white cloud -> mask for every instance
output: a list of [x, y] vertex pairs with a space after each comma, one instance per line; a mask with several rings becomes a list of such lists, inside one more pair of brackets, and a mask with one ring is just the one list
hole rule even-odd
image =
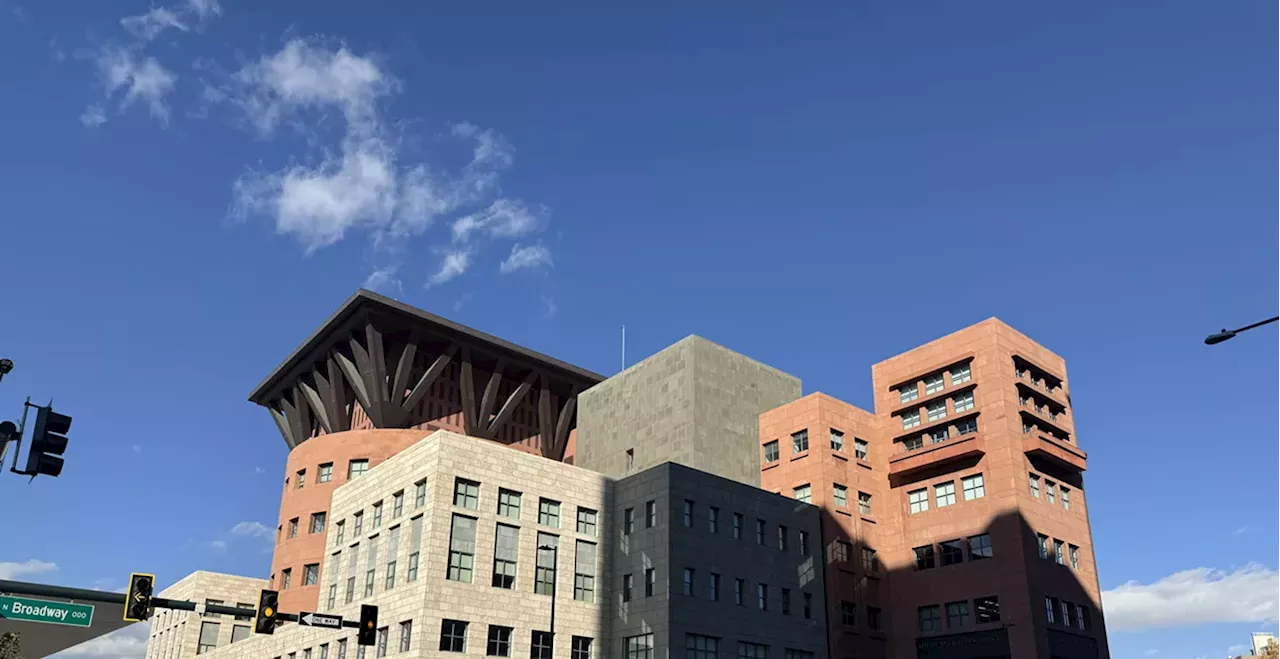
[[507, 259], [500, 264], [500, 273], [508, 274], [519, 270], [553, 265], [550, 251], [541, 244], [523, 245], [516, 243]]
[[496, 200], [485, 209], [457, 219], [452, 226], [452, 232], [455, 242], [465, 243], [478, 233], [494, 238], [518, 238], [539, 229], [540, 219], [520, 201], [506, 198]]
[[397, 276], [398, 267], [389, 266], [388, 267], [380, 268], [369, 274], [363, 284], [363, 287], [378, 292], [388, 293], [395, 292], [401, 292], [401, 283]]
[[186, 7], [199, 18], [203, 19], [220, 16], [223, 10], [217, 0], [188, 0]]
[[52, 572], [58, 569], [55, 563], [48, 562], [35, 559], [31, 559], [24, 562], [0, 562], [0, 580], [15, 580], [23, 576]]
[[544, 317], [548, 319], [553, 318], [558, 311], [558, 306], [553, 298], [543, 294], [542, 299], [544, 307]]
[[1116, 631], [1182, 627], [1213, 623], [1275, 621], [1280, 611], [1280, 573], [1256, 564], [1251, 564], [1231, 572], [1202, 567], [1175, 573], [1149, 584], [1142, 584], [1132, 581], [1102, 593], [1108, 629]]
[[465, 273], [470, 264], [470, 254], [464, 250], [454, 250], [446, 253], [438, 270], [429, 278], [427, 283], [428, 287], [439, 285], [451, 280]]
[[265, 525], [258, 522], [244, 521], [236, 524], [230, 531], [232, 535], [244, 537], [257, 537], [267, 539], [272, 539], [273, 535], [273, 530]]
[[99, 126], [108, 120], [102, 107], [95, 105], [89, 105], [80, 117], [80, 121], [87, 127], [92, 128]]
[[109, 98], [123, 89], [123, 97], [120, 104], [122, 110], [140, 101], [146, 104], [151, 115], [163, 122], [167, 122], [169, 114], [165, 98], [174, 88], [177, 78], [160, 64], [155, 58], [142, 56], [136, 50], [107, 46], [100, 51], [96, 59], [100, 79]]
[[224, 553], [228, 546], [226, 541], [220, 540], [214, 540], [210, 542], [210, 549], [216, 553]]
[[144, 40], [152, 40], [168, 29], [175, 29], [186, 33], [189, 28], [175, 12], [167, 8], [161, 7], [155, 7], [145, 14], [127, 17], [120, 20], [121, 26], [134, 36]]
[[144, 659], [149, 632], [149, 624], [132, 624], [116, 631], [64, 650], [51, 656], [55, 658], [66, 657], [90, 657], [98, 659]]

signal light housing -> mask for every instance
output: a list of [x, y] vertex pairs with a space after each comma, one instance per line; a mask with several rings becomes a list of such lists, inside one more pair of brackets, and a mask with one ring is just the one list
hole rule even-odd
[[128, 622], [139, 622], [147, 620], [150, 616], [155, 577], [151, 574], [131, 573], [122, 618]]
[[278, 591], [265, 589], [261, 591], [255, 616], [254, 633], [272, 635], [277, 621], [279, 596]]

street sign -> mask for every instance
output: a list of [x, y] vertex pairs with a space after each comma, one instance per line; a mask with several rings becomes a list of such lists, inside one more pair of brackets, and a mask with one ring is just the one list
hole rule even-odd
[[94, 606], [88, 605], [6, 596], [0, 596], [0, 617], [9, 620], [34, 622], [82, 627], [90, 627], [93, 619]]
[[334, 629], [342, 629], [343, 618], [341, 616], [320, 614], [312, 612], [299, 612], [298, 617], [298, 625], [305, 626]]

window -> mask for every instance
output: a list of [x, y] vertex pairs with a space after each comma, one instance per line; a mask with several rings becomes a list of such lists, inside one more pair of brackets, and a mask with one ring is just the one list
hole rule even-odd
[[1068, 627], [1075, 627], [1077, 624], [1077, 618], [1076, 609], [1074, 605], [1066, 601], [1061, 601], [1061, 619], [1062, 624]]
[[491, 586], [506, 589], [513, 589], [518, 569], [519, 528], [502, 524], [498, 524], [496, 528], [494, 562]]
[[809, 554], [809, 532], [802, 530], [798, 532], [799, 544], [799, 553], [803, 556]]
[[739, 513], [733, 513], [732, 520], [732, 537], [739, 540], [742, 536], [743, 515]]
[[329, 483], [332, 479], [333, 463], [325, 463], [318, 466], [317, 483]]
[[937, 605], [926, 606], [918, 607], [919, 632], [935, 632], [941, 630], [941, 618], [940, 607]]
[[203, 621], [201, 625], [198, 641], [196, 654], [202, 654], [216, 649], [220, 626], [219, 622]]
[[855, 438], [854, 444], [855, 448], [855, 456], [857, 459], [864, 460], [867, 458], [868, 450], [868, 443], [864, 440]]
[[758, 607], [760, 611], [768, 611], [768, 584], [760, 583], [757, 587], [757, 591]]
[[710, 573], [708, 587], [708, 599], [715, 601], [719, 601], [720, 575], [716, 573]]
[[844, 433], [834, 428], [830, 428], [830, 448], [834, 451], [842, 451], [844, 446]]
[[958, 629], [967, 625], [970, 613], [968, 601], [959, 601], [946, 604], [947, 625], [948, 629]]
[[791, 435], [792, 442], [793, 454], [796, 454], [809, 451], [809, 442], [807, 429], [803, 429], [796, 432]]
[[345, 520], [341, 520], [336, 523], [336, 537], [335, 542], [339, 544], [344, 543], [345, 527]]
[[577, 533], [594, 537], [597, 533], [597, 511], [579, 506], [577, 509], [577, 514], [576, 527]]
[[555, 528], [559, 528], [560, 524], [560, 502], [543, 498], [539, 498], [539, 509], [538, 524]]
[[626, 469], [629, 471], [634, 468], [634, 448], [630, 448], [625, 451]]
[[551, 659], [552, 655], [552, 638], [550, 633], [546, 631], [533, 630], [531, 636], [531, 644], [530, 659]]
[[347, 639], [340, 639], [338, 642], [338, 655], [337, 659], [347, 659], [347, 647], [348, 643]]
[[593, 639], [589, 637], [577, 636], [571, 636], [571, 659], [591, 659], [591, 652]]
[[985, 489], [983, 476], [980, 474], [964, 477], [962, 479], [963, 497], [965, 501], [981, 498], [985, 496]]
[[377, 630], [376, 635], [376, 657], [382, 658], [387, 656], [387, 650], [389, 631], [389, 627], [382, 627]]
[[476, 482], [460, 478], [455, 478], [455, 484], [453, 505], [459, 507], [475, 510], [478, 509], [479, 490], [480, 484]]
[[1086, 606], [1077, 604], [1077, 614], [1078, 628], [1087, 631], [1091, 628], [1090, 609]]
[[978, 432], [978, 423], [976, 418], [969, 418], [963, 420], [957, 421], [955, 425], [957, 435], [961, 436]]
[[1000, 610], [999, 601], [997, 596], [978, 597], [974, 601], [975, 617], [978, 624], [996, 622], [1000, 620]]
[[1046, 597], [1045, 600], [1045, 607], [1046, 619], [1048, 623], [1053, 624], [1056, 622], [1056, 612], [1058, 603], [1056, 598]]
[[719, 512], [719, 508], [715, 507], [708, 507], [708, 528], [709, 532], [714, 534], [718, 532]]
[[350, 603], [353, 601], [355, 584], [356, 579], [355, 575], [358, 563], [359, 551], [359, 546], [357, 545], [352, 547], [348, 556], [347, 573], [347, 580], [345, 588], [345, 603]]
[[1040, 476], [1033, 474], [1029, 474], [1029, 487], [1031, 496], [1038, 498], [1040, 497]]
[[866, 547], [861, 547], [861, 564], [864, 571], [874, 572], [879, 570], [879, 564], [876, 550]]
[[765, 464], [777, 462], [779, 459], [779, 442], [774, 440], [763, 444]]
[[761, 546], [765, 545], [765, 529], [766, 523], [760, 519], [756, 519], [756, 536], [757, 544]]
[[858, 492], [859, 513], [863, 515], [872, 515], [872, 495], [864, 492]]
[[683, 568], [683, 591], [684, 595], [691, 596], [693, 595], [693, 590], [694, 570], [689, 568]]
[[[233, 625], [230, 643], [235, 643], [246, 639], [251, 636], [251, 627], [248, 625]], [[327, 656], [326, 652], [322, 652], [322, 658]], [[322, 650], [327, 650], [327, 646], [322, 646]]]
[[1059, 490], [1060, 494], [1062, 508], [1065, 510], [1070, 510], [1070, 489], [1065, 486], [1060, 486]]
[[644, 572], [644, 587], [645, 597], [651, 597], [653, 596], [656, 584], [656, 568], [646, 568]]
[[1042, 534], [1037, 534], [1038, 542], [1038, 548], [1040, 559], [1046, 559], [1049, 557], [1048, 548], [1049, 537]]
[[654, 528], [656, 525], [657, 516], [656, 511], [656, 501], [646, 501], [646, 528]]
[[852, 552], [852, 543], [844, 540], [837, 540], [832, 546], [832, 561], [839, 563], [846, 563], [850, 560]]
[[955, 503], [956, 498], [954, 481], [949, 481], [935, 485], [935, 496], [936, 504], [938, 508], [949, 506]]
[[455, 581], [470, 583], [473, 575], [476, 520], [462, 515], [454, 514], [452, 518], [452, 523], [447, 574], [447, 579]]
[[970, 560], [978, 560], [994, 557], [989, 533], [968, 537], [970, 552]]
[[1069, 545], [1069, 554], [1070, 566], [1074, 569], [1079, 569], [1079, 562], [1078, 557], [1079, 547], [1074, 545]]
[[811, 502], [811, 488], [809, 484], [804, 484], [793, 489], [794, 499], [807, 503]]
[[497, 511], [499, 515], [514, 519], [520, 519], [522, 497], [522, 493], [506, 489], [499, 488], [498, 507]]
[[924, 382], [926, 395], [932, 394], [942, 390], [945, 387], [943, 373], [938, 373], [925, 378]]
[[373, 595], [375, 588], [375, 578], [377, 559], [377, 545], [378, 537], [375, 536], [369, 540], [364, 591], [364, 597], [368, 597]]
[[425, 505], [427, 493], [427, 484], [426, 479], [419, 481], [415, 484], [415, 499], [414, 504], [415, 508], [419, 508]]
[[622, 580], [622, 591], [621, 596], [623, 602], [630, 602], [632, 598], [633, 582], [633, 574], [624, 574]]
[[918, 399], [919, 393], [918, 384], [913, 383], [909, 385], [902, 385], [898, 390], [900, 399], [900, 403], [904, 404]]
[[[331, 610], [335, 608], [337, 601], [337, 591], [338, 585], [335, 579], [335, 582], [329, 585], [328, 591], [327, 609]], [[335, 554], [335, 563], [337, 558]]]
[[918, 409], [904, 412], [901, 417], [901, 423], [903, 430], [918, 427], [920, 424], [920, 413]]
[[304, 565], [303, 582], [302, 586], [309, 586], [318, 584], [319, 568], [319, 563], [314, 564], [308, 564]]
[[[236, 602], [236, 608], [252, 610], [255, 610], [255, 605], [250, 603]], [[234, 621], [252, 621], [254, 617], [250, 614], [245, 616], [235, 616]], [[335, 564], [338, 564], [337, 554], [335, 554]]]
[[972, 391], [967, 391], [954, 396], [952, 399], [954, 410], [956, 414], [970, 410], [974, 408], [974, 395]]
[[389, 535], [388, 560], [385, 571], [385, 582], [384, 589], [389, 590], [394, 588], [396, 581], [397, 555], [398, 557], [401, 529], [400, 525], [390, 528]]
[[791, 611], [791, 591], [787, 588], [782, 588], [780, 596], [781, 604], [781, 612], [785, 615], [790, 615]]
[[291, 587], [292, 575], [292, 569], [285, 569], [281, 571], [282, 579], [282, 590], [287, 590]]
[[927, 490], [922, 488], [908, 493], [909, 506], [909, 510], [912, 514], [924, 512], [929, 509], [929, 503]]
[[718, 655], [718, 639], [714, 637], [692, 634], [686, 634], [686, 659], [717, 659]]
[[579, 539], [576, 543], [575, 560], [574, 589], [573, 596], [574, 600], [590, 603], [594, 601], [597, 555], [597, 545]]
[[683, 503], [683, 516], [682, 520], [685, 527], [693, 527], [693, 520], [694, 502], [687, 499]]
[[784, 552], [788, 550], [788, 538], [789, 534], [788, 529], [785, 525], [777, 525], [777, 541], [778, 549]]
[[939, 543], [940, 549], [940, 565], [945, 566], [952, 565], [964, 562], [964, 551], [965, 541], [958, 539], [954, 540], [949, 540]]
[[944, 426], [945, 427], [936, 428], [928, 431], [929, 443], [932, 444], [940, 443], [946, 441], [950, 437], [948, 428]]
[[802, 602], [803, 610], [802, 612], [805, 619], [811, 619], [812, 615], [812, 594], [808, 593], [802, 593]]
[[400, 517], [403, 513], [404, 495], [404, 491], [400, 491], [393, 494], [393, 505], [392, 518], [395, 519]]
[[[225, 604], [225, 601], [217, 599], [206, 599], [205, 602], [206, 606], [221, 606]], [[204, 615], [207, 617], [220, 618], [221, 614], [206, 612]]]
[[558, 536], [544, 533], [537, 533], [537, 552], [536, 556], [534, 593], [553, 596], [557, 575], [558, 543]]
[[623, 639], [624, 659], [653, 659], [654, 651], [654, 635], [650, 633], [641, 635], [627, 637]]
[[1056, 486], [1055, 482], [1046, 479], [1044, 482], [1045, 492], [1045, 498], [1046, 502], [1052, 505], [1056, 505]]
[[297, 489], [301, 489], [305, 486], [305, 482], [306, 470], [304, 469], [296, 472], [295, 485]]
[[970, 381], [971, 377], [971, 367], [969, 362], [961, 365], [955, 366], [950, 369], [950, 377], [952, 386]]
[[368, 469], [369, 465], [367, 459], [360, 459], [356, 460], [349, 460], [347, 480], [352, 480], [364, 474]]
[[402, 621], [399, 625], [399, 652], [407, 652], [411, 649], [412, 631], [412, 621]]
[[317, 512], [311, 514], [310, 518], [309, 531], [312, 534], [322, 533], [325, 531], [327, 512]]
[[1061, 540], [1053, 539], [1054, 557], [1054, 561], [1060, 565], [1065, 565], [1066, 563], [1065, 559], [1064, 544]]
[[841, 624], [852, 626], [856, 626], [857, 617], [856, 614], [856, 606], [853, 602], [847, 601], [840, 601], [840, 606]]
[[744, 595], [745, 583], [744, 579], [739, 578], [735, 578], [734, 583], [734, 600], [736, 605], [742, 606], [744, 602]]
[[877, 607], [869, 607], [867, 609], [867, 620], [868, 628], [872, 630], [879, 630], [881, 627], [881, 609]]
[[361, 536], [363, 532], [363, 526], [364, 516], [363, 511], [353, 513], [353, 536]]
[[928, 404], [926, 407], [927, 420], [931, 422], [945, 418], [947, 415], [947, 408], [945, 400], [940, 400]]
[[422, 538], [423, 520], [423, 516], [419, 516], [411, 520], [410, 551], [406, 573], [406, 580], [413, 583], [417, 579], [419, 563], [419, 552]]
[[737, 659], [768, 659], [768, 654], [769, 646], [765, 645], [746, 642], [738, 642], [738, 648]]
[[915, 569], [920, 570], [929, 569], [935, 567], [935, 553], [932, 544], [913, 548]]
[[289, 520], [288, 525], [287, 537], [290, 539], [296, 538], [298, 534], [299, 518], [293, 518]]
[[445, 619], [442, 620], [439, 650], [443, 652], [457, 652], [461, 653], [466, 651], [466, 639], [468, 623], [463, 621]]

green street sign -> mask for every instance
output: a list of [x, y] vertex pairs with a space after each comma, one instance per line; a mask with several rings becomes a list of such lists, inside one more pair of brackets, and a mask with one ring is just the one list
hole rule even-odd
[[6, 596], [0, 596], [0, 618], [12, 620], [66, 625], [80, 627], [90, 627], [92, 622], [94, 606], [88, 605]]

